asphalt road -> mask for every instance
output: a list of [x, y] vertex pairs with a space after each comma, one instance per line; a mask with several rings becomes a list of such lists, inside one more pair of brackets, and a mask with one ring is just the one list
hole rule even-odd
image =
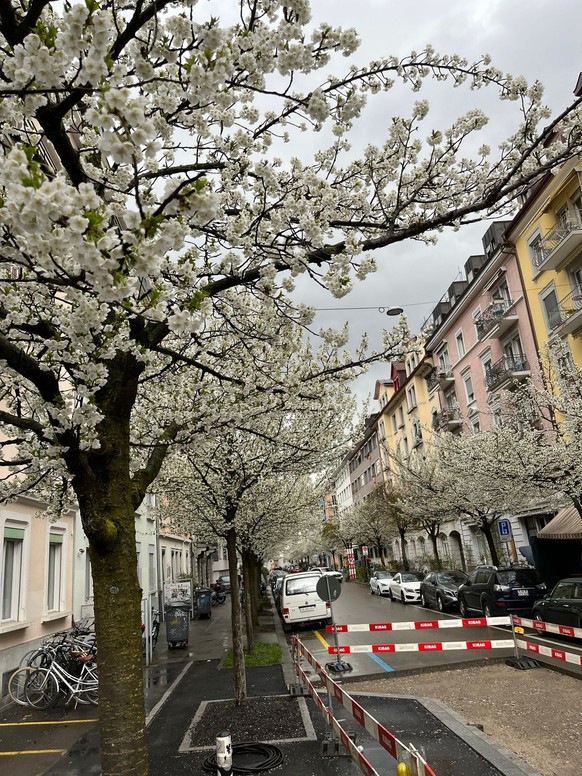
[[[368, 587], [355, 583], [343, 583], [339, 599], [333, 603], [333, 616], [336, 624], [424, 623], [411, 630], [370, 631], [337, 633], [339, 647], [379, 644], [413, 645], [403, 651], [380, 653], [357, 653], [343, 654], [340, 659], [352, 666], [349, 678], [402, 671], [415, 671], [449, 665], [508, 658], [514, 656], [511, 628], [503, 626], [493, 626], [430, 628], [430, 622], [461, 619], [458, 612], [444, 613], [424, 608], [419, 604], [405, 604], [375, 595], [370, 595]], [[328, 653], [328, 647], [335, 647], [335, 634], [320, 630], [312, 631], [306, 627], [299, 630], [297, 634], [320, 662], [337, 662], [337, 657]], [[535, 634], [529, 630], [522, 639], [582, 655], [582, 644], [571, 639]], [[466, 642], [500, 642], [510, 642], [508, 647], [483, 649], [466, 647]], [[438, 645], [444, 643], [457, 642], [460, 649], [441, 650]], [[537, 656], [540, 661], [556, 665], [556, 661]], [[424, 651], [419, 651], [417, 644], [428, 644]], [[572, 671], [582, 675], [582, 667]]]

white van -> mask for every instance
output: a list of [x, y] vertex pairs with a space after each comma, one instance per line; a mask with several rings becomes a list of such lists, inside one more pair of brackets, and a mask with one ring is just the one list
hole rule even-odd
[[316, 591], [316, 585], [322, 575], [316, 572], [307, 572], [303, 573], [293, 573], [286, 576], [283, 581], [280, 597], [280, 611], [283, 623], [284, 632], [290, 632], [293, 625], [317, 621], [325, 625], [331, 622], [330, 604], [320, 599]]

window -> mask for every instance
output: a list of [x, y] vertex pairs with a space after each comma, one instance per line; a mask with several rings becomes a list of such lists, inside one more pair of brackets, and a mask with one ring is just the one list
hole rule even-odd
[[471, 420], [471, 424], [472, 432], [477, 435], [480, 431], [480, 422], [478, 418]]
[[546, 256], [541, 233], [538, 232], [528, 243], [528, 251], [529, 249], [531, 264], [535, 271], [543, 262]]
[[46, 608], [47, 612], [56, 611], [60, 611], [61, 607], [62, 579], [63, 565], [63, 555], [62, 551], [64, 535], [60, 532], [54, 532], [50, 531], [49, 538], [47, 573], [46, 602]]
[[456, 338], [457, 351], [459, 359], [463, 357], [466, 353], [464, 339], [462, 331], [457, 333]]
[[403, 427], [404, 425], [404, 415], [403, 408], [401, 405], [398, 409], [398, 424], [399, 428]]
[[480, 356], [484, 375], [486, 379], [486, 377], [491, 368], [492, 360], [490, 351], [487, 351]]
[[408, 409], [410, 410], [414, 409], [417, 405], [415, 386], [413, 384], [408, 391]]
[[394, 434], [397, 430], [397, 421], [396, 414], [393, 414], [391, 419], [392, 421], [392, 427]]
[[148, 550], [148, 572], [149, 592], [155, 592], [157, 589], [156, 571], [155, 556], [155, 545], [149, 545]]
[[474, 390], [473, 390], [471, 374], [470, 371], [465, 371], [462, 375], [463, 382], [465, 387], [467, 402], [472, 403], [475, 399]]
[[527, 366], [521, 343], [519, 336], [517, 336], [503, 344], [503, 350], [506, 361], [506, 365], [508, 369], [516, 371], [525, 371]]
[[87, 550], [85, 550], [85, 560], [86, 558], [85, 567], [85, 597], [87, 601], [93, 598], [93, 587], [91, 567], [90, 561], [89, 554]]
[[439, 372], [446, 372], [450, 370], [450, 360], [448, 350], [449, 349], [445, 347], [438, 355]]
[[22, 576], [23, 568], [23, 547], [25, 535], [25, 529], [5, 526], [4, 530], [2, 566], [2, 620], [9, 620], [18, 621], [23, 580]]
[[495, 288], [491, 290], [491, 295], [492, 303], [508, 303], [511, 299], [506, 279], [505, 279], [495, 287]]

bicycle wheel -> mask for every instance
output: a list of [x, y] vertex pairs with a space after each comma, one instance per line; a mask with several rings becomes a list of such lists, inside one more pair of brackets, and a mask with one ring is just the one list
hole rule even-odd
[[86, 702], [90, 703], [88, 704], [98, 705], [98, 699], [99, 695], [98, 686], [94, 681], [88, 681], [85, 686], [82, 686], [81, 693]]
[[57, 680], [50, 672], [45, 669], [35, 669], [29, 676], [25, 683], [25, 696], [28, 705], [39, 710], [46, 710], [52, 708], [57, 702], [59, 695], [59, 686]]
[[10, 677], [8, 684], [8, 693], [11, 699], [16, 703], [24, 706], [28, 705], [26, 700], [25, 689], [26, 681], [31, 673], [37, 670], [36, 668], [29, 666], [25, 666], [14, 671]]

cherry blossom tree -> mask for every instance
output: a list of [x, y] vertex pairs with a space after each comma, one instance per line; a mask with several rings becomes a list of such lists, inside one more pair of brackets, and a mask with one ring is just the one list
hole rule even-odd
[[[300, 382], [307, 369], [320, 374], [319, 380], [307, 383], [297, 397], [288, 392], [280, 407], [271, 406], [268, 413], [240, 419], [237, 424], [214, 429], [212, 434], [182, 446], [169, 454], [157, 485], [170, 500], [169, 513], [179, 530], [195, 534], [201, 522], [226, 541], [231, 582], [231, 614], [233, 637], [235, 700], [240, 705], [246, 696], [238, 574], [238, 554], [242, 555], [245, 590], [247, 645], [253, 647], [253, 591], [257, 590], [256, 565], [263, 551], [277, 534], [284, 537], [281, 524], [288, 520], [287, 531], [296, 528], [296, 519], [310, 509], [312, 519], [317, 519], [317, 503], [314, 486], [307, 486], [304, 479], [323, 466], [345, 441], [355, 403], [345, 385], [346, 377], [330, 379], [307, 358], [308, 349], [296, 338], [297, 351], [292, 354], [289, 337], [287, 352], [278, 361], [270, 360], [271, 375], [281, 371], [281, 384], [290, 377], [292, 383]], [[294, 478], [303, 485], [301, 491], [292, 485]]]
[[[243, 409], [258, 412], [252, 396], [268, 397], [268, 366], [257, 347], [252, 353], [256, 371], [237, 374], [238, 345], [220, 345], [215, 324], [229, 329], [229, 343], [246, 321], [247, 297], [235, 291], [244, 288], [280, 314], [308, 324], [306, 314], [293, 314], [287, 296], [297, 276], [304, 272], [339, 296], [375, 268], [374, 250], [407, 239], [432, 240], [435, 232], [505, 208], [527, 183], [580, 150], [579, 99], [551, 122], [542, 102], [542, 87], [498, 72], [485, 57], [472, 62], [428, 48], [403, 58], [389, 57], [335, 76], [318, 75], [334, 58], [349, 57], [358, 44], [355, 31], [311, 25], [308, 0], [264, 0], [198, 3], [152, 0], [130, 4], [0, 0], [0, 149], [0, 286], [0, 342], [5, 501], [30, 491], [57, 510], [72, 487], [89, 542], [100, 658], [100, 726], [103, 775], [147, 773], [139, 631], [139, 589], [136, 568], [134, 512], [158, 474], [168, 447], [193, 427], [209, 430]], [[381, 99], [397, 85], [417, 91], [433, 77], [470, 90], [490, 87], [516, 107], [516, 130], [494, 151], [479, 141], [488, 122], [477, 106], [440, 132], [429, 125], [427, 101], [419, 100], [409, 116], [391, 118], [383, 144], [351, 149], [348, 136], [355, 122], [364, 121], [367, 98]], [[156, 406], [154, 386], [190, 367], [195, 371], [190, 387], [182, 380], [174, 418], [169, 405]], [[287, 152], [306, 130], [319, 131], [325, 124], [331, 132], [313, 155]], [[153, 409], [148, 427], [138, 429], [132, 417], [138, 400]], [[234, 387], [234, 401], [224, 401], [224, 386]]]

